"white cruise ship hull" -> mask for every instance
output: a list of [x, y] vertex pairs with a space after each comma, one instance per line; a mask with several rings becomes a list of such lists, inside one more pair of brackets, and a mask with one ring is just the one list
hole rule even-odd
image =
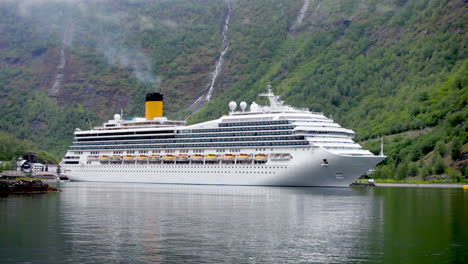
[[241, 111], [236, 111], [237, 103], [229, 102], [230, 113], [217, 119], [186, 126], [185, 121], [169, 120], [163, 116], [163, 95], [159, 93], [149, 93], [146, 97], [145, 118], [122, 119], [117, 113], [113, 119], [100, 126], [84, 131], [76, 128], [73, 143], [61, 163], [65, 173], [71, 180], [79, 181], [186, 184], [281, 186], [311, 186], [346, 187], [385, 158], [383, 154], [376, 156], [353, 141], [354, 131], [342, 127], [331, 119], [318, 112], [311, 112], [307, 109], [299, 109], [286, 105], [274, 95], [269, 85], [267, 93], [259, 94], [269, 98], [270, 106], [259, 106], [253, 101], [248, 112], [246, 102], [240, 102]]
[[[293, 159], [285, 161], [275, 161], [271, 160], [263, 164], [177, 164], [98, 164], [100, 162], [84, 163], [73, 165], [65, 165], [65, 169], [71, 181], [119, 182], [152, 183], [177, 184], [237, 185], [278, 186], [313, 186], [336, 187], [347, 187], [358, 178], [385, 158], [377, 156], [347, 156], [335, 154], [322, 148], [299, 148], [291, 152]], [[327, 161], [326, 165], [323, 160]]]

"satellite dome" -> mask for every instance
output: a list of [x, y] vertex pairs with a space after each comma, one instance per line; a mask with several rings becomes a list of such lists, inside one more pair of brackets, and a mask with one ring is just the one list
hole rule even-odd
[[232, 101], [229, 103], [229, 107], [231, 111], [234, 111], [236, 109], [237, 105], [238, 104], [234, 101]]
[[114, 116], [114, 120], [117, 120], [115, 121], [121, 120], [121, 115], [119, 114], [115, 114]]
[[247, 104], [247, 103], [243, 101], [240, 103], [240, 107], [243, 112], [244, 112], [245, 108], [246, 110]]
[[258, 112], [258, 103], [257, 105], [254, 101], [250, 106], [250, 111], [253, 112]]

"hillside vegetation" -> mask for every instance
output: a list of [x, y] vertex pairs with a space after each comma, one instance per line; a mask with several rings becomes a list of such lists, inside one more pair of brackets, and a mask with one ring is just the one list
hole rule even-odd
[[[251, 101], [255, 99], [255, 94], [263, 90], [270, 80], [278, 93], [282, 94], [287, 104], [325, 112], [344, 126], [356, 130], [358, 141], [414, 130], [429, 128], [429, 132], [413, 138], [390, 137], [386, 141], [388, 158], [376, 171], [375, 177], [390, 177], [399, 179], [416, 176], [426, 178], [432, 175], [451, 175], [455, 178], [462, 174], [466, 177], [466, 146], [467, 96], [467, 81], [468, 71], [466, 27], [468, 21], [467, 4], [461, 1], [358, 1], [342, 3], [337, 1], [311, 1], [313, 10], [294, 32], [286, 31], [280, 36], [283, 40], [272, 56], [275, 60], [255, 71], [259, 76], [233, 86], [201, 112], [191, 118], [195, 122], [221, 114], [230, 99]], [[378, 153], [378, 141], [366, 142], [367, 147]]]
[[[35, 148], [49, 151], [59, 157], [70, 143], [74, 127], [88, 128], [90, 123], [96, 125], [124, 108], [124, 116], [141, 115], [145, 91], [161, 90], [165, 93], [168, 116], [187, 119], [192, 123], [219, 117], [227, 112], [227, 104], [230, 100], [253, 102], [269, 81], [288, 104], [326, 113], [344, 126], [356, 131], [356, 139], [375, 152], [379, 151], [379, 137], [385, 136], [386, 153], [389, 157], [376, 171], [375, 176], [398, 178], [415, 177], [430, 178], [436, 175], [448, 175], [454, 179], [466, 176], [467, 136], [467, 85], [468, 67], [467, 46], [468, 4], [462, 0], [322, 0], [308, 0], [308, 7], [301, 16], [300, 12], [305, 0], [246, 0], [230, 1], [232, 12], [228, 34], [228, 49], [223, 67], [215, 86], [214, 99], [200, 111], [194, 114], [184, 110], [206, 89], [221, 49], [221, 32], [227, 12], [226, 2], [219, 0], [170, 0], [151, 1], [141, 0], [67, 1], [63, 2], [21, 0], [0, 2], [0, 65], [0, 129], [22, 140], [29, 139]], [[63, 57], [67, 60], [64, 69], [59, 68]], [[408, 138], [406, 131], [420, 131]], [[57, 76], [62, 81], [56, 90]]]

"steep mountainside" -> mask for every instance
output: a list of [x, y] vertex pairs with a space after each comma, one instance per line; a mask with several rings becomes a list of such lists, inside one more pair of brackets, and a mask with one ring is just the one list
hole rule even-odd
[[161, 90], [166, 94], [168, 109], [174, 112], [186, 105], [198, 94], [199, 88], [209, 82], [211, 67], [215, 62], [220, 41], [219, 29], [224, 13], [224, 2], [214, 1], [51, 1], [21, 0], [0, 2], [0, 91], [2, 95], [0, 109], [0, 129], [14, 134], [21, 138], [30, 138], [41, 148], [49, 150], [57, 154], [63, 153], [70, 140], [75, 127], [88, 128], [90, 123], [95, 124], [124, 109], [126, 115], [142, 115], [145, 91]]
[[[468, 19], [467, 4], [463, 1], [304, 1], [293, 24], [288, 24], [280, 34], [275, 34], [274, 40], [281, 39], [280, 44], [274, 47], [269, 59], [262, 59], [251, 55], [244, 65], [249, 65], [250, 61], [263, 61], [242, 81], [234, 84], [203, 110], [191, 118], [194, 122], [222, 114], [228, 101], [232, 99], [251, 101], [271, 81], [277, 92], [283, 95], [286, 103], [325, 112], [347, 127], [353, 128], [357, 133], [357, 139], [361, 140], [394, 134], [415, 129], [425, 129], [429, 131], [412, 138], [390, 137], [386, 142], [389, 157], [382, 165], [377, 176], [404, 178], [409, 176], [426, 178], [432, 175], [448, 174], [454, 177], [461, 174], [467, 176], [467, 135], [466, 131], [468, 90], [467, 25]], [[230, 53], [229, 60], [236, 61], [246, 51], [239, 49]], [[378, 154], [378, 141], [366, 141], [367, 146]], [[246, 16], [256, 17], [255, 9], [249, 9]], [[437, 146], [447, 146], [442, 150], [436, 151]]]
[[[161, 89], [165, 93], [168, 116], [196, 122], [217, 117], [227, 112], [227, 103], [231, 100], [253, 102], [269, 81], [288, 104], [325, 112], [343, 125], [357, 131], [357, 140], [365, 140], [370, 148], [377, 151], [378, 142], [368, 139], [415, 130], [425, 130], [419, 136], [408, 138], [388, 137], [389, 157], [383, 165], [389, 172], [396, 168], [417, 166], [426, 176], [436, 172], [432, 167], [436, 144], [449, 146], [439, 153], [444, 164], [465, 174], [466, 160], [462, 153], [466, 152], [467, 88], [467, 44], [468, 4], [462, 0], [239, 0], [160, 0], [156, 1], [138, 0], [6, 0], [0, 3], [0, 129], [21, 139], [30, 139], [36, 147], [60, 155], [69, 143], [74, 127], [86, 128], [107, 118], [124, 108], [124, 116], [141, 115], [145, 91]], [[197, 113], [189, 106], [206, 93], [213, 82], [213, 98]], [[217, 65], [220, 69], [214, 82], [212, 78]]]

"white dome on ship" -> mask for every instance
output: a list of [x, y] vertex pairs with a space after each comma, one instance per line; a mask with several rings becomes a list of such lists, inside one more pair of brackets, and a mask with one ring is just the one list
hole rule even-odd
[[229, 103], [229, 107], [231, 111], [234, 111], [236, 109], [237, 105], [238, 104], [234, 101], [232, 101]]
[[253, 112], [258, 112], [258, 104], [255, 103], [257, 102], [253, 102], [250, 106], [250, 111]]
[[115, 114], [114, 116], [114, 120], [118, 120], [116, 121], [121, 120], [121, 115], [119, 114]]
[[243, 112], [244, 112], [247, 106], [247, 103], [243, 101], [240, 103], [240, 107]]

